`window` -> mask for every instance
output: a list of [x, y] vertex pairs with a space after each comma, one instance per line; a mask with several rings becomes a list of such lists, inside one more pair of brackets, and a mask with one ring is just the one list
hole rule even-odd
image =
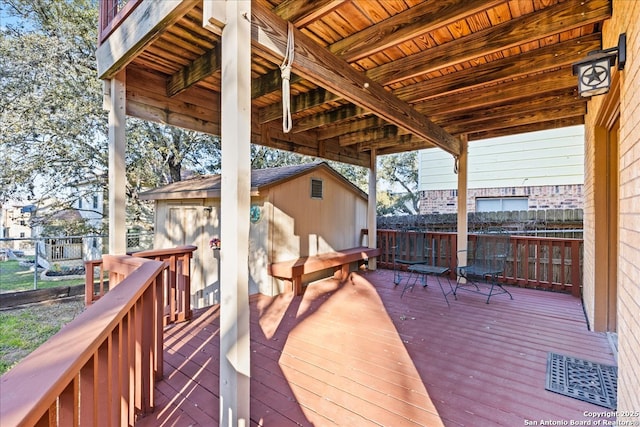
[[98, 195], [93, 195], [93, 209], [97, 210], [98, 208], [98, 204], [99, 200], [98, 199]]
[[528, 198], [516, 197], [518, 198], [476, 198], [476, 212], [486, 212], [509, 211], [515, 211], [528, 210]]
[[323, 197], [323, 181], [319, 179], [312, 178], [311, 181], [311, 198], [316, 199], [322, 199]]

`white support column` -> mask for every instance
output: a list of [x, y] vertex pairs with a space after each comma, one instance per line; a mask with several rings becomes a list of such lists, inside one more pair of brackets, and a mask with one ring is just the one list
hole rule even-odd
[[248, 426], [250, 413], [250, 343], [248, 287], [248, 266], [250, 190], [251, 74], [251, 0], [233, 0], [226, 2], [226, 21], [222, 34], [221, 138], [222, 144], [221, 219], [221, 279], [220, 338], [220, 403], [219, 426]]
[[[368, 196], [368, 213], [367, 217], [368, 231], [368, 248], [377, 248], [377, 215], [376, 211], [377, 203], [377, 153], [375, 149], [372, 149], [369, 169]], [[376, 270], [377, 266], [377, 258], [370, 258], [368, 264], [368, 270]]]
[[126, 71], [122, 70], [109, 81], [109, 93], [105, 103], [109, 110], [108, 119], [108, 175], [109, 197], [108, 205], [109, 229], [109, 253], [113, 255], [122, 255], [126, 253], [127, 244], [126, 239], [126, 170], [125, 166], [126, 144]]
[[[468, 143], [466, 135], [461, 137], [461, 154], [458, 160], [457, 172], [458, 174], [458, 198], [457, 221], [457, 250], [467, 250], [468, 230], [467, 199], [468, 177], [468, 165], [467, 161], [468, 157]], [[466, 259], [463, 260], [466, 264]]]

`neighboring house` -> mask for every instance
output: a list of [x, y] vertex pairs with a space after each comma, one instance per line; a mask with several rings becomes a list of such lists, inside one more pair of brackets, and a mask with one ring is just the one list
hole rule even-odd
[[[31, 204], [18, 204], [8, 202], [0, 204], [0, 238], [7, 239], [26, 239], [32, 237], [32, 226], [31, 222], [32, 216], [35, 211], [35, 206]], [[13, 243], [6, 242], [1, 246], [11, 246]]]
[[[583, 208], [584, 166], [584, 126], [575, 126], [563, 128], [469, 142], [468, 157], [468, 183], [467, 212], [505, 211]], [[457, 175], [453, 173], [454, 161], [451, 155], [439, 149], [420, 150], [419, 161], [419, 189], [421, 193], [420, 214], [443, 213], [455, 213], [457, 209]]]
[[[367, 195], [324, 162], [256, 170], [252, 171], [250, 246], [250, 293], [274, 295], [284, 291], [284, 281], [269, 276], [268, 268], [271, 263], [343, 249], [361, 246], [361, 230], [367, 228]], [[220, 175], [210, 175], [173, 183], [141, 194], [141, 200], [156, 200], [154, 248], [163, 248], [184, 245], [194, 245], [199, 248], [194, 254], [191, 286], [193, 307], [200, 307], [219, 302], [219, 252], [210, 248], [209, 242], [220, 237]], [[306, 282], [314, 280], [314, 276], [302, 278]]]

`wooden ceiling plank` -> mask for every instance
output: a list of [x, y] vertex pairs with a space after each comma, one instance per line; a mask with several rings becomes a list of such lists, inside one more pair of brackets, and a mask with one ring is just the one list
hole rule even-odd
[[331, 12], [342, 5], [347, 0], [285, 0], [274, 9], [274, 12], [284, 20], [292, 22], [298, 27], [303, 27], [308, 25], [312, 22]]
[[434, 114], [449, 114], [458, 111], [471, 110], [493, 106], [510, 102], [516, 103], [518, 99], [526, 98], [548, 92], [566, 89], [575, 88], [577, 79], [565, 69], [560, 69], [556, 71], [541, 74], [535, 78], [515, 80], [487, 88], [474, 90], [460, 94], [452, 94], [428, 100], [415, 105], [416, 109], [427, 115]]
[[[369, 79], [354, 69], [346, 62], [338, 58], [326, 49], [319, 46], [297, 29], [292, 28], [295, 42], [295, 60], [293, 64], [296, 73], [357, 105], [370, 111], [393, 124], [406, 129], [420, 137], [432, 142], [448, 152], [456, 156], [460, 154], [460, 141], [449, 134], [405, 103], [399, 100], [377, 83]], [[261, 51], [267, 50], [267, 56], [284, 57], [283, 53], [286, 49], [287, 31], [287, 23], [265, 7], [255, 4], [252, 13], [252, 18], [257, 28], [252, 33], [253, 47]]]
[[551, 120], [586, 115], [586, 103], [575, 103], [570, 105], [560, 106], [552, 106], [548, 108], [540, 110], [532, 110], [526, 113], [515, 114], [498, 118], [490, 118], [483, 121], [477, 121], [472, 123], [466, 122], [459, 123], [455, 125], [447, 126], [446, 129], [453, 134], [467, 134], [495, 130]]
[[584, 116], [573, 117], [560, 119], [555, 119], [545, 122], [540, 122], [490, 131], [467, 134], [469, 141], [513, 135], [544, 130], [575, 126], [584, 124]]
[[376, 116], [371, 115], [359, 120], [353, 120], [346, 123], [341, 122], [328, 127], [317, 130], [317, 134], [318, 140], [336, 138], [344, 134], [351, 133], [377, 127], [383, 126], [387, 123], [385, 121]]
[[215, 73], [220, 70], [220, 49], [216, 46], [198, 58], [169, 77], [167, 83], [167, 92], [168, 96], [173, 96], [187, 89], [197, 83], [201, 80]]
[[341, 135], [338, 139], [340, 146], [345, 146], [382, 139], [394, 138], [398, 136], [398, 127], [391, 125], [380, 127]]
[[515, 19], [432, 48], [419, 53], [392, 61], [367, 71], [366, 75], [372, 79], [386, 85], [417, 76], [503, 50], [526, 42], [540, 39], [547, 35], [554, 34], [591, 23], [602, 21], [611, 17], [611, 5], [609, 0], [570, 0]]
[[159, 2], [141, 2], [121, 24], [98, 48], [96, 52], [98, 67], [98, 77], [103, 80], [108, 79], [129, 63], [142, 51], [161, 36], [161, 30], [175, 23], [202, 0], [188, 0], [184, 1], [176, 0]]
[[400, 44], [444, 26], [448, 25], [464, 17], [492, 7], [504, 0], [440, 0], [436, 2], [425, 2], [393, 16], [375, 25], [332, 44], [328, 50], [349, 62], [356, 61], [365, 58], [390, 47]]
[[408, 151], [412, 151], [436, 147], [428, 141], [421, 140], [415, 137], [409, 138], [408, 142], [405, 138], [407, 136], [402, 136], [400, 142], [402, 143], [396, 143], [395, 145], [391, 145], [386, 148], [382, 147], [377, 150], [378, 155], [383, 156], [381, 155], [395, 154]]
[[596, 33], [557, 44], [551, 45], [477, 66], [429, 80], [428, 83], [422, 82], [403, 87], [393, 91], [394, 95], [407, 102], [417, 102], [432, 97], [469, 89], [490, 83], [496, 82], [571, 64], [584, 57], [587, 52], [598, 49], [601, 44], [601, 33]]
[[348, 104], [343, 107], [319, 113], [300, 119], [294, 120], [292, 132], [297, 133], [304, 132], [322, 126], [341, 122], [345, 120], [364, 116], [370, 114], [368, 111], [353, 104]]
[[444, 127], [456, 125], [463, 123], [471, 124], [471, 123], [484, 121], [492, 118], [498, 120], [502, 117], [509, 116], [515, 114], [525, 114], [529, 112], [547, 108], [551, 105], [556, 106], [564, 106], [572, 104], [586, 104], [586, 99], [578, 97], [574, 89], [537, 95], [535, 97], [518, 100], [517, 103], [510, 102], [492, 107], [479, 109], [451, 114], [437, 114], [432, 117], [440, 126]]
[[[318, 89], [307, 92], [291, 98], [291, 113], [294, 114], [301, 111], [319, 106], [326, 103], [342, 99], [342, 98], [322, 88], [318, 88]], [[282, 118], [282, 107], [281, 103], [275, 103], [263, 108], [259, 110], [260, 123], [264, 123]], [[292, 130], [295, 132], [299, 131], [299, 127]]]

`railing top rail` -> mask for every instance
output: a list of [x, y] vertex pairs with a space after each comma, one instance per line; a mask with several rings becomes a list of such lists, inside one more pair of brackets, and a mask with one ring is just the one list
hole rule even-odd
[[125, 256], [113, 256], [105, 255], [106, 260], [138, 264], [140, 266], [106, 295], [64, 327], [55, 335], [35, 350], [18, 364], [0, 377], [0, 387], [2, 391], [0, 415], [4, 425], [35, 425], [51, 404], [64, 390], [108, 336], [156, 277], [167, 266], [164, 262], [140, 258], [135, 259]]
[[[522, 235], [511, 232], [504, 233], [510, 235], [514, 239], [524, 240], [539, 241], [566, 241], [570, 242], [573, 241], [582, 242], [584, 239], [575, 238], [553, 237], [532, 236]], [[378, 229], [377, 232], [391, 232], [407, 234], [422, 234], [445, 235], [457, 235], [457, 232], [424, 231], [410, 230], [384, 229]], [[468, 233], [468, 236], [471, 236], [475, 237], [479, 235], [483, 235], [483, 233]]]
[[158, 249], [146, 250], [133, 253], [131, 255], [135, 257], [150, 258], [159, 256], [176, 255], [180, 255], [194, 252], [197, 248], [197, 246], [191, 245], [184, 245], [186, 246], [181, 246], [164, 249]]

